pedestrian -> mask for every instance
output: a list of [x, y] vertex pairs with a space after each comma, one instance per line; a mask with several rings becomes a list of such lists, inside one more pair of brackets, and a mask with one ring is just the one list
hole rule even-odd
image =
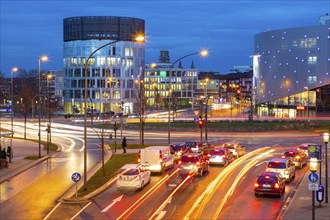
[[5, 168], [6, 167], [6, 163], [7, 155], [5, 148], [3, 148], [3, 149], [0, 153], [1, 167], [1, 168]]
[[122, 144], [123, 153], [126, 153], [127, 142], [126, 137], [123, 137]]

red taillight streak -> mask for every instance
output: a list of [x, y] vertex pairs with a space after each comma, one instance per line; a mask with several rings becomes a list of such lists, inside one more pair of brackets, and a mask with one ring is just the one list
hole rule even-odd
[[207, 157], [211, 157], [211, 154], [207, 154]]
[[259, 187], [260, 186], [257, 182], [256, 184], [255, 182], [254, 187]]
[[280, 187], [278, 183], [275, 183], [274, 188], [279, 189]]

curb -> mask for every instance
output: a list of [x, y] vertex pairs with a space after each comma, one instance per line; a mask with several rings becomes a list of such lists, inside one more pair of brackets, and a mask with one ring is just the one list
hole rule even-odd
[[[105, 190], [109, 187], [109, 182], [113, 181], [113, 178], [112, 178], [102, 186], [90, 193], [82, 197], [74, 197], [74, 196], [76, 192], [76, 186], [75, 184], [66, 191], [58, 200], [59, 202], [64, 203], [82, 203], [89, 202], [91, 198], [99, 194]], [[87, 174], [87, 182], [102, 166], [102, 161], [101, 161], [95, 165]], [[111, 158], [113, 154], [111, 148], [107, 145], [106, 144], [107, 152], [106, 150], [105, 162], [108, 162]], [[82, 188], [84, 186], [84, 182], [80, 181], [78, 184], [78, 190]]]

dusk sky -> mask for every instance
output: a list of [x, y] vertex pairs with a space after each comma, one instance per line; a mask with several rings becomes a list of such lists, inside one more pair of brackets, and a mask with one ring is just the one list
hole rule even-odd
[[6, 76], [10, 76], [11, 67], [16, 67], [28, 70], [38, 68], [38, 57], [42, 55], [48, 55], [50, 59], [47, 63], [43, 64], [41, 68], [54, 70], [63, 68], [63, 19], [68, 17], [81, 16], [120, 16], [140, 18], [145, 20], [146, 28], [146, 63], [158, 62], [160, 50], [169, 50], [171, 61], [204, 48], [208, 49], [210, 54], [207, 58], [201, 58], [197, 56], [184, 59], [182, 63], [184, 67], [189, 67], [192, 60], [200, 71], [218, 71], [224, 75], [235, 65], [253, 65], [250, 57], [253, 53], [254, 41], [254, 36], [262, 31], [316, 25], [319, 17], [330, 12], [329, 0], [260, 0], [256, 1], [250, 0], [241, 1], [237, 0], [226, 1], [216, 0], [165, 0], [161, 1], [143, 0], [135, 0], [79, 1], [75, 0], [59, 1], [55, 0], [51, 1], [43, 0], [36, 1], [0, 0], [1, 33], [1, 50], [0, 69]]

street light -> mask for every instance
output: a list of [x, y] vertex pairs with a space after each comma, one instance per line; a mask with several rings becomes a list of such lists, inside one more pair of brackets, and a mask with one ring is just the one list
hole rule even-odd
[[328, 203], [328, 149], [327, 151], [328, 145], [327, 147], [329, 140], [329, 133], [324, 133], [323, 136], [323, 141], [325, 144], [325, 202]]
[[[122, 41], [133, 40], [130, 38], [126, 38], [128, 39], [122, 39], [113, 41], [105, 44], [96, 49], [90, 54], [85, 63], [84, 80], [85, 80], [84, 87], [84, 191], [88, 190], [87, 189], [87, 112], [87, 98], [88, 100], [87, 91], [88, 85], [87, 81], [88, 67], [89, 61], [96, 52], [105, 47], [118, 42]], [[137, 42], [144, 42], [145, 38], [144, 36], [137, 36], [133, 39]]]
[[38, 135], [39, 155], [39, 159], [41, 156], [41, 97], [40, 99], [41, 93], [41, 81], [40, 66], [40, 62], [46, 62], [48, 59], [48, 57], [44, 55], [40, 57], [39, 56], [38, 63], [38, 101], [39, 115], [38, 120], [39, 128]]
[[[169, 71], [169, 75], [170, 85], [168, 89], [170, 91], [172, 91], [171, 84], [171, 69], [173, 68], [174, 64], [187, 57], [199, 54], [203, 57], [207, 56], [208, 55], [208, 51], [206, 50], [201, 50], [201, 51], [189, 54], [182, 57], [173, 62], [170, 66]], [[169, 92], [168, 113], [168, 145], [170, 145], [170, 134], [171, 126], [170, 115], [171, 107], [170, 98], [170, 94]]]
[[[52, 78], [54, 76], [50, 73], [48, 74], [47, 75], [47, 98], [48, 110], [49, 122], [47, 128], [47, 154], [49, 154], [49, 146], [51, 143], [51, 119], [50, 102], [50, 96], [49, 92], [50, 92], [49, 86], [49, 82]], [[49, 141], [48, 139], [49, 136]]]
[[[18, 68], [17, 67], [13, 67], [11, 70], [11, 93], [10, 91], [11, 97], [11, 145], [10, 143], [12, 149], [12, 144], [13, 132], [14, 134], [13, 129], [13, 118], [14, 114], [13, 103], [13, 73], [18, 71]], [[11, 162], [11, 154], [9, 157], [9, 161]]]

